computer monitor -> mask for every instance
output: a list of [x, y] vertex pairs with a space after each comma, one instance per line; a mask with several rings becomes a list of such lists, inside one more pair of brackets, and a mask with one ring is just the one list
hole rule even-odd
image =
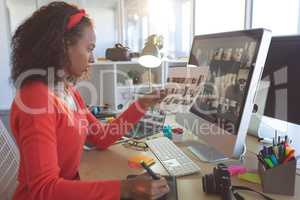
[[294, 138], [294, 141], [300, 141], [300, 136], [297, 136], [300, 131], [300, 108], [299, 104], [300, 100], [299, 90], [300, 82], [299, 76], [300, 72], [300, 58], [299, 54], [300, 50], [300, 35], [295, 36], [280, 36], [272, 38], [264, 70], [255, 102], [257, 105], [258, 111], [252, 115], [251, 123], [249, 129], [249, 133], [265, 138], [269, 138], [274, 137], [275, 130], [277, 130], [278, 134], [287, 134]]
[[189, 113], [178, 113], [175, 120], [186, 128], [190, 129], [192, 133], [206, 143], [190, 143], [188, 148], [202, 160], [210, 162], [227, 158], [240, 158], [245, 151], [245, 140], [253, 108], [254, 99], [256, 91], [261, 75], [267, 54], [271, 38], [270, 31], [260, 29], [238, 31], [205, 35], [194, 37], [188, 66], [205, 67], [209, 68], [207, 76], [194, 103], [191, 108]]

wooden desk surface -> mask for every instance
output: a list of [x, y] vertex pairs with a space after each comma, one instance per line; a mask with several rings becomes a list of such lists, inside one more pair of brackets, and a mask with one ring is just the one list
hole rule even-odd
[[[80, 167], [81, 180], [118, 179], [125, 179], [128, 174], [139, 174], [144, 172], [141, 168], [141, 170], [132, 169], [128, 167], [127, 160], [130, 156], [136, 155], [141, 153], [155, 157], [150, 151], [146, 152], [135, 151], [124, 147], [120, 144], [112, 145], [108, 150], [102, 151], [95, 150], [91, 151], [84, 151]], [[212, 173], [213, 166], [214, 165], [202, 162], [197, 158], [185, 147], [184, 143], [178, 143], [178, 146], [195, 162], [201, 167], [201, 173], [177, 178], [179, 200], [187, 200], [212, 199], [220, 200], [219, 196], [206, 195], [202, 191], [202, 183], [201, 178], [202, 174]], [[257, 160], [255, 154], [260, 147], [255, 137], [249, 136], [247, 138], [247, 153], [244, 165], [249, 169], [255, 170], [257, 166]], [[272, 198], [280, 200], [293, 200], [300, 199], [300, 190], [296, 189], [300, 187], [300, 178], [298, 174], [296, 177], [295, 196], [270, 195]], [[260, 186], [255, 184], [248, 183], [241, 181], [234, 177], [232, 177], [232, 185], [242, 185], [250, 187], [258, 191], [261, 191]], [[167, 173], [158, 160], [156, 164], [151, 167], [155, 172], [163, 175], [167, 175]], [[262, 198], [253, 193], [247, 192], [240, 192], [247, 199], [260, 199]]]

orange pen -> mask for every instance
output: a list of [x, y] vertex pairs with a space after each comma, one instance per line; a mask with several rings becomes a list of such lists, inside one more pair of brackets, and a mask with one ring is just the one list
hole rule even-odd
[[289, 151], [288, 155], [286, 157], [283, 162], [284, 163], [286, 163], [294, 157], [294, 154], [295, 150], [293, 149], [290, 151]]
[[285, 156], [287, 156], [290, 152], [291, 151], [294, 149], [290, 146], [285, 146]]

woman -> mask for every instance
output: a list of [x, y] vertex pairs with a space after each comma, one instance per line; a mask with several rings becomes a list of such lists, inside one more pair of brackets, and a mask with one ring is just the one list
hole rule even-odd
[[137, 199], [156, 199], [166, 194], [169, 190], [165, 179], [153, 180], [148, 175], [142, 175], [130, 180], [114, 180], [87, 182], [79, 180], [78, 169], [83, 145], [86, 139], [95, 144], [100, 149], [105, 149], [117, 140], [133, 126], [144, 114], [144, 110], [158, 102], [164, 95], [156, 97], [142, 97], [132, 104], [128, 109], [109, 125], [104, 126], [88, 112], [80, 95], [71, 85], [86, 72], [90, 61], [94, 58], [92, 52], [95, 46], [95, 35], [91, 21], [84, 12], [76, 7], [63, 2], [54, 2], [46, 6], [42, 7], [18, 27], [12, 39], [12, 79], [17, 89], [17, 93], [11, 109], [11, 127], [20, 151], [19, 184], [14, 195], [15, 200], [41, 199], [48, 200], [84, 199], [89, 200], [130, 198]]

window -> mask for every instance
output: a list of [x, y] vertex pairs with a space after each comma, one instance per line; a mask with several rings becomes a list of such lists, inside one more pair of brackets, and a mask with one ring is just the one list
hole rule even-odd
[[141, 51], [144, 46], [144, 43], [147, 37], [152, 34], [162, 35], [164, 40], [163, 54], [168, 56], [175, 57], [188, 56], [192, 38], [192, 0], [125, 0], [124, 2], [125, 42], [129, 47], [135, 51]]
[[147, 9], [147, 2], [146, 0], [140, 1], [142, 0], [125, 0], [124, 3], [124, 23], [125, 21], [124, 28], [125, 42], [128, 47], [132, 50], [136, 52], [138, 52], [142, 49], [144, 44], [143, 44], [148, 35], [148, 13], [146, 7]]
[[222, 32], [234, 30], [239, 30], [244, 29], [245, 7], [245, 0], [228, 0], [224, 1], [216, 0], [196, 0], [195, 11], [195, 35], [213, 33], [218, 32]]
[[300, 8], [299, 4], [299, 0], [275, 0], [277, 1], [271, 0], [254, 0], [253, 5], [253, 16], [252, 27], [255, 28], [262, 27], [267, 28], [272, 30], [273, 35], [284, 35], [295, 34], [299, 33], [299, 8]]

